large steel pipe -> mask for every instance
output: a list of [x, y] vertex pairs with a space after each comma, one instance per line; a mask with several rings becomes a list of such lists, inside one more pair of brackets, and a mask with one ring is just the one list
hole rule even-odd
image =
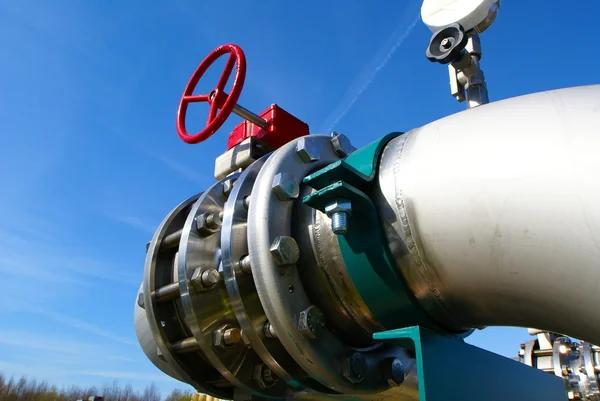
[[389, 243], [399, 268], [422, 305], [442, 324], [456, 329], [497, 325], [532, 327], [565, 334], [600, 345], [600, 320], [591, 318], [597, 307], [600, 287], [600, 84], [540, 93], [493, 103], [453, 115], [412, 131], [392, 141], [384, 151], [379, 174], [382, 195], [377, 203]]

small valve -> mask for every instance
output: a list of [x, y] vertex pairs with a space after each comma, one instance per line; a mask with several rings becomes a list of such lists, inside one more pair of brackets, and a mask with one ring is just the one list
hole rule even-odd
[[455, 23], [437, 31], [433, 34], [426, 52], [427, 58], [432, 62], [437, 62], [441, 64], [447, 64], [452, 62], [458, 58], [468, 42], [468, 38], [460, 24]]

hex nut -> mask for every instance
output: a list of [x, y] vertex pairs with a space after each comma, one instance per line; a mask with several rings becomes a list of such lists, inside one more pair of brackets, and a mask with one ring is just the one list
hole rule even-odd
[[263, 330], [265, 337], [270, 338], [277, 338], [277, 334], [272, 324], [267, 320], [268, 321], [265, 321], [263, 328]]
[[232, 190], [236, 180], [236, 178], [230, 178], [223, 181], [223, 191], [224, 195], [228, 197]]
[[301, 137], [296, 144], [296, 152], [300, 158], [304, 163], [309, 163], [320, 160], [320, 149], [318, 145], [313, 141], [305, 137]]
[[279, 266], [293, 265], [298, 261], [300, 256], [300, 252], [299, 247], [297, 243], [292, 237], [284, 236], [280, 236], [275, 238], [271, 245], [270, 250], [272, 256], [276, 264]]
[[357, 149], [352, 145], [350, 141], [345, 135], [336, 133], [337, 132], [332, 132], [331, 137], [331, 142], [334, 153], [339, 157], [343, 158], [347, 156]]
[[310, 339], [315, 339], [319, 330], [324, 326], [324, 316], [320, 310], [315, 306], [313, 305], [308, 308], [300, 313], [298, 319], [298, 323], [297, 327], [298, 331], [306, 337]]
[[231, 327], [227, 325], [225, 325], [214, 331], [213, 336], [213, 346], [222, 348], [226, 349], [230, 348], [239, 343], [242, 339], [241, 334], [241, 330], [235, 327]]
[[253, 374], [253, 380], [257, 383], [259, 387], [264, 389], [273, 386], [279, 380], [273, 373], [269, 367], [264, 364], [259, 364], [254, 367]]
[[279, 200], [284, 201], [295, 199], [299, 196], [299, 185], [297, 181], [290, 175], [285, 173], [279, 173], [274, 176], [272, 186], [272, 190]]
[[196, 227], [197, 231], [203, 236], [213, 234], [219, 231], [222, 224], [222, 217], [221, 213], [217, 212], [212, 213], [206, 212], [208, 213], [203, 213], [195, 217]]
[[145, 306], [144, 295], [141, 291], [138, 295], [137, 302], [138, 306], [143, 309], [145, 309]]
[[365, 379], [367, 372], [367, 365], [366, 360], [363, 354], [357, 352], [349, 357], [344, 359], [341, 364], [342, 371], [342, 375], [350, 382], [356, 384], [361, 382]]
[[190, 279], [192, 285], [195, 290], [202, 292], [207, 291], [215, 287], [221, 279], [220, 273], [216, 269], [212, 268], [207, 268], [199, 267], [194, 270]]
[[351, 215], [352, 211], [352, 206], [350, 200], [341, 199], [332, 202], [325, 206], [325, 213], [329, 216], [335, 213], [342, 212]]

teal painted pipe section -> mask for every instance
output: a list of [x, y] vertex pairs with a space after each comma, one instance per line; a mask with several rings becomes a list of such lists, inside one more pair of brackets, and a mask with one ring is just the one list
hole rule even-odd
[[395, 267], [392, 262], [386, 246], [376, 210], [372, 202], [368, 196], [359, 190], [343, 181], [339, 181], [307, 196], [303, 199], [304, 203], [316, 209], [323, 210], [327, 204], [336, 199], [346, 199], [352, 202], [353, 217], [348, 220], [348, 231], [346, 235], [338, 237], [338, 241], [347, 270], [356, 288], [373, 315], [387, 328], [395, 328], [420, 325], [434, 329], [440, 329], [421, 308], [406, 285], [399, 271]]

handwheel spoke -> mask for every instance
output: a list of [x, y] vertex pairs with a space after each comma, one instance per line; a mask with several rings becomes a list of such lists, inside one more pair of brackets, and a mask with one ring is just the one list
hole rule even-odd
[[207, 102], [209, 99], [209, 95], [205, 94], [201, 94], [203, 95], [196, 95], [184, 96], [183, 99], [186, 102], [192, 103], [193, 102]]
[[235, 64], [236, 59], [234, 55], [235, 54], [230, 54], [223, 72], [216, 87], [219, 91], [223, 91], [233, 70], [233, 68]]
[[210, 104], [210, 108], [207, 120], [207, 124], [209, 124], [215, 119], [217, 112], [218, 107], [215, 101], [212, 101]]

